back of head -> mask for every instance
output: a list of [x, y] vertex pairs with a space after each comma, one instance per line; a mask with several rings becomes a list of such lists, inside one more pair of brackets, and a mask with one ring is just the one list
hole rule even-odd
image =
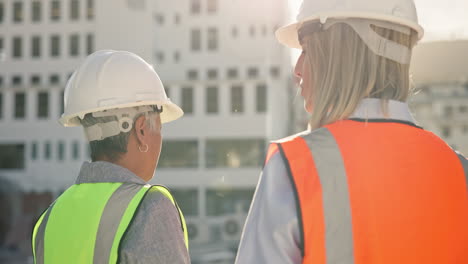
[[[385, 102], [389, 100], [406, 101], [410, 93], [410, 83], [409, 64], [405, 64], [377, 54], [371, 50], [351, 26], [345, 23], [337, 23], [324, 30], [305, 35], [301, 42], [306, 51], [306, 56], [311, 66], [312, 90], [313, 114], [310, 121], [311, 128], [315, 128], [347, 117], [354, 111], [363, 98], [379, 98]], [[416, 41], [416, 34], [413, 30], [409, 35], [394, 30], [380, 27], [371, 24], [371, 30], [382, 37], [411, 49]]]
[[65, 89], [64, 101], [65, 105], [63, 114], [59, 121], [65, 126], [83, 126], [87, 138], [91, 145], [92, 159], [95, 160], [99, 157], [105, 156], [112, 161], [118, 159], [120, 155], [126, 152], [129, 134], [136, 119], [144, 114], [148, 123], [155, 130], [151, 115], [159, 113], [162, 124], [180, 118], [184, 112], [167, 98], [162, 82], [152, 66], [137, 55], [126, 51], [102, 50], [89, 55], [70, 78]]
[[419, 26], [416, 11], [413, 0], [352, 0], [330, 1], [304, 0], [297, 18], [299, 22], [280, 28], [276, 33], [278, 40], [289, 47], [305, 49], [308, 62], [310, 66], [311, 86], [312, 91], [313, 113], [309, 125], [314, 128], [345, 118], [353, 112], [363, 98], [381, 98], [385, 109], [385, 102], [389, 100], [406, 101], [410, 92], [409, 66], [412, 48], [423, 35], [423, 29]]

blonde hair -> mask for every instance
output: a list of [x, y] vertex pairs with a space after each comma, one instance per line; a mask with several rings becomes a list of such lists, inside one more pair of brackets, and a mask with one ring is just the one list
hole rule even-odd
[[[306, 58], [310, 64], [312, 82], [308, 88], [312, 88], [311, 98], [307, 98], [313, 103], [313, 112], [309, 124], [311, 129], [315, 129], [324, 125], [346, 118], [353, 113], [363, 98], [382, 98], [382, 108], [385, 114], [388, 100], [406, 101], [410, 93], [410, 87], [409, 64], [405, 65], [377, 55], [370, 50], [351, 26], [344, 23], [338, 23], [325, 30], [315, 32], [306, 36], [301, 39], [302, 46], [306, 51]], [[377, 27], [372, 25], [372, 29], [381, 36], [406, 46], [411, 49], [416, 41], [416, 33], [412, 30], [410, 36], [393, 30]]]

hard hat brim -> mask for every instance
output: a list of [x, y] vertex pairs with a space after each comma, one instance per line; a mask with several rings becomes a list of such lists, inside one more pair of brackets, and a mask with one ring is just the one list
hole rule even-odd
[[422, 27], [418, 24], [408, 19], [399, 18], [392, 16], [379, 14], [358, 12], [353, 13], [347, 12], [332, 12], [328, 13], [325, 13], [308, 17], [298, 22], [287, 25], [280, 28], [276, 30], [275, 35], [279, 43], [291, 48], [302, 49], [298, 36], [298, 30], [303, 23], [316, 20], [323, 23], [329, 18], [337, 19], [356, 18], [366, 19], [373, 20], [380, 20], [395, 23], [400, 25], [407, 26], [416, 31], [418, 36], [418, 40], [422, 39], [424, 35], [424, 31]]
[[[181, 108], [169, 100], [165, 101], [152, 101], [136, 102], [112, 106], [112, 109], [121, 108], [126, 108], [140, 106], [150, 105], [154, 105], [163, 106], [163, 111], [160, 115], [161, 123], [167, 123], [175, 120], [183, 116], [184, 112]], [[80, 119], [84, 117], [88, 113], [98, 112], [107, 110], [111, 109], [107, 106], [97, 108], [81, 112], [68, 115], [64, 115], [59, 119], [59, 123], [66, 127], [72, 127], [81, 126]]]

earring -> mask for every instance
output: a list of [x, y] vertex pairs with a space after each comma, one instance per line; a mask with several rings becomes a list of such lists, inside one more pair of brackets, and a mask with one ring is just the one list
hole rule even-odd
[[145, 148], [146, 149], [142, 150], [141, 146], [138, 147], [141, 153], [142, 152], [148, 152], [149, 148], [149, 147], [146, 143], [145, 146], [144, 144]]

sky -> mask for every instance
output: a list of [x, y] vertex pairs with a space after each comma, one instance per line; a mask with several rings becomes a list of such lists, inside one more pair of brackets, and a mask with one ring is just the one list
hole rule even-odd
[[[418, 12], [419, 21], [425, 30], [425, 36], [422, 41], [446, 40], [461, 39], [468, 39], [468, 0], [415, 0], [416, 7]], [[294, 20], [302, 0], [289, 0], [291, 12]], [[315, 0], [318, 1], [328, 1], [326, 0]]]

